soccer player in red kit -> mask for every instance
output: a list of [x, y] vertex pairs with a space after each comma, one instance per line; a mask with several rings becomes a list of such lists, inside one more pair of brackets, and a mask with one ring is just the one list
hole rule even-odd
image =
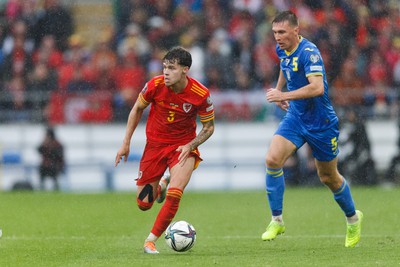
[[[129, 155], [131, 138], [142, 116], [144, 109], [151, 105], [146, 127], [147, 142], [141, 159], [137, 181], [137, 203], [140, 209], [144, 211], [151, 208], [155, 200], [161, 203], [165, 197], [165, 202], [159, 212], [152, 229], [144, 244], [144, 253], [158, 254], [155, 243], [166, 229], [176, 214], [183, 192], [191, 177], [192, 173], [201, 161], [198, 146], [207, 140], [214, 132], [214, 110], [209, 91], [205, 86], [187, 75], [192, 63], [191, 53], [181, 47], [174, 47], [163, 57], [163, 75], [157, 76], [148, 81], [139, 95], [129, 115], [124, 139], [115, 159], [115, 166], [117, 166], [123, 157], [126, 162]], [[199, 116], [203, 128], [196, 134], [197, 116]], [[162, 176], [168, 167], [170, 176]]]

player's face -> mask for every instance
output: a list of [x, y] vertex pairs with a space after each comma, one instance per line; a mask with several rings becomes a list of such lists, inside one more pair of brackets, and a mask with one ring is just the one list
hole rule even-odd
[[187, 67], [180, 65], [175, 61], [174, 62], [166, 61], [164, 62], [163, 63], [163, 67], [164, 81], [166, 86], [168, 87], [173, 86], [179, 83], [184, 80], [185, 81], [186, 81], [186, 77], [185, 75], [188, 69]]
[[277, 23], [273, 23], [272, 28], [273, 34], [274, 32], [274, 37], [280, 48], [282, 49], [290, 52], [297, 46], [299, 38], [298, 35], [299, 31], [299, 27], [297, 26], [293, 26], [287, 21]]

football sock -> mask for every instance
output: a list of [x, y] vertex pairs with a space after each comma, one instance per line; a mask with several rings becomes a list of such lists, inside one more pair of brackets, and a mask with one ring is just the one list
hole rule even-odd
[[164, 204], [160, 210], [158, 214], [155, 222], [151, 231], [155, 236], [159, 237], [165, 230], [171, 222], [175, 215], [178, 209], [179, 205], [183, 192], [183, 191], [178, 188], [169, 188], [166, 195], [166, 199]]
[[352, 224], [356, 223], [358, 220], [357, 212], [356, 214], [350, 217], [346, 217], [347, 223]]
[[351, 217], [355, 215], [356, 214], [355, 209], [354, 203], [350, 190], [350, 188], [345, 179], [343, 179], [343, 182], [339, 189], [335, 191], [333, 191], [335, 201], [337, 202], [347, 217]]
[[272, 216], [278, 216], [282, 215], [283, 202], [283, 198], [285, 187], [283, 168], [279, 168], [275, 169], [267, 167], [266, 172], [266, 186], [267, 196], [269, 201], [269, 205], [271, 210]]
[[158, 239], [159, 238], [152, 233], [151, 232], [147, 238], [146, 238], [145, 242], [149, 241], [154, 242], [156, 242]]
[[278, 215], [280, 216], [272, 216], [272, 220], [280, 223], [283, 223], [283, 220], [282, 215]]

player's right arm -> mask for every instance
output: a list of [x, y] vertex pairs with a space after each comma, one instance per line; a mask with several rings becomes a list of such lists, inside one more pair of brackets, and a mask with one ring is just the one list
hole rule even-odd
[[118, 152], [117, 153], [115, 160], [115, 165], [116, 167], [124, 156], [124, 162], [126, 162], [128, 158], [130, 151], [130, 144], [132, 136], [142, 116], [144, 109], [149, 105], [140, 100], [141, 96], [141, 92], [133, 107], [130, 112], [127, 123], [125, 135], [123, 142]]
[[289, 106], [289, 101], [283, 100], [285, 101], [278, 101], [272, 97], [275, 95], [281, 95], [282, 93], [282, 89], [285, 85], [286, 84], [286, 80], [283, 74], [282, 70], [280, 70], [278, 80], [275, 88], [271, 88], [267, 89], [267, 93], [266, 95], [267, 101], [271, 102], [275, 102], [276, 105], [282, 109], [286, 111], [288, 110]]

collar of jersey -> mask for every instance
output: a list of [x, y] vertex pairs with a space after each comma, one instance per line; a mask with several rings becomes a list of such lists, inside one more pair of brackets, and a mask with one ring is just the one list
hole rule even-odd
[[299, 38], [300, 40], [296, 47], [290, 52], [289, 52], [285, 50], [284, 51], [287, 56], [288, 56], [294, 53], [295, 52], [302, 41], [303, 39], [303, 38], [300, 34]]

